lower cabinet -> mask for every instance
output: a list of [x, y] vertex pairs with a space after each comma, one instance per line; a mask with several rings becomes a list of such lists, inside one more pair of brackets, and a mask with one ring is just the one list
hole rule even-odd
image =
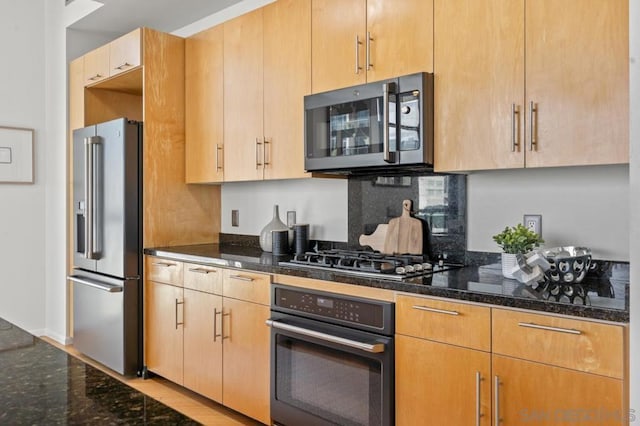
[[430, 424], [435, 425], [491, 425], [491, 383], [490, 378], [491, 358], [490, 353], [406, 336], [397, 335], [395, 340], [396, 348], [396, 425]]
[[[270, 275], [170, 261], [166, 262], [147, 256], [147, 278], [145, 282], [145, 364], [148, 370], [261, 422], [270, 424], [270, 391], [269, 386], [270, 356], [270, 329], [264, 324], [270, 315], [269, 298]], [[160, 280], [164, 282], [151, 281], [149, 277]]]

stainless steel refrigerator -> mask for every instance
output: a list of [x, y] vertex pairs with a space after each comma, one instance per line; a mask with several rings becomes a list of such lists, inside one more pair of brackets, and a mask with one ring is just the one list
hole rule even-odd
[[142, 262], [141, 210], [142, 190], [142, 123], [121, 118], [73, 131], [73, 217], [74, 239], [73, 255], [74, 271], [68, 278], [73, 284], [73, 344], [76, 349], [119, 373], [127, 375], [140, 374], [142, 363]]

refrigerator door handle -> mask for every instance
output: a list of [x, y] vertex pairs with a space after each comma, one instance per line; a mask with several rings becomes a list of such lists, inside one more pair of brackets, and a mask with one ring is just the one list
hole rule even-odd
[[95, 151], [94, 147], [98, 142], [99, 137], [84, 137], [84, 143], [85, 159], [84, 163], [85, 185], [85, 258], [90, 259], [96, 259], [96, 250], [95, 219], [95, 207], [96, 203], [95, 192], [96, 182], [94, 158]]
[[85, 278], [81, 278], [76, 276], [71, 275], [66, 278], [73, 282], [84, 285], [101, 290], [111, 293], [117, 293], [123, 291], [123, 286], [113, 285], [90, 279]]

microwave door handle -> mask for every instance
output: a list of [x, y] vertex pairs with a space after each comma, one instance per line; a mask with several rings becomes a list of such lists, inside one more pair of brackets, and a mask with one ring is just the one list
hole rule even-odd
[[384, 83], [383, 86], [383, 158], [385, 162], [390, 163], [395, 163], [395, 155], [390, 150], [390, 137], [389, 133], [390, 123], [390, 96], [392, 92], [395, 93], [395, 83]]

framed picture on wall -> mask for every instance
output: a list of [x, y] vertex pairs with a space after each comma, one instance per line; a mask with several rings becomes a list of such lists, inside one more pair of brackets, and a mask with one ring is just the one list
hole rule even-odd
[[34, 129], [8, 127], [0, 126], [0, 183], [33, 183], [33, 139]]

